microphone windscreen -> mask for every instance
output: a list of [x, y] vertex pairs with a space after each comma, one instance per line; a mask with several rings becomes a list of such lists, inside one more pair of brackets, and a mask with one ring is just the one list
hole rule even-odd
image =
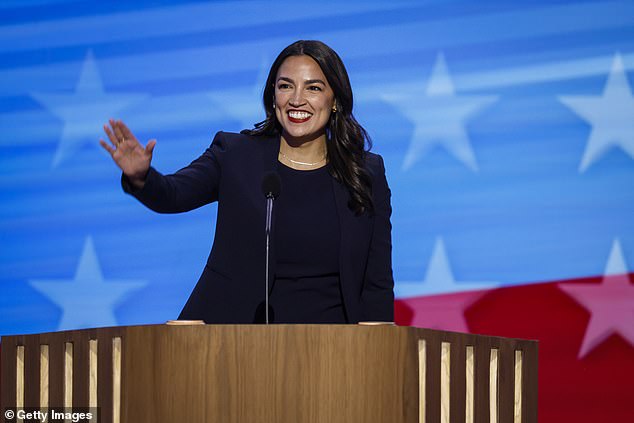
[[265, 174], [263, 178], [262, 187], [263, 194], [267, 197], [271, 197], [275, 198], [278, 197], [281, 191], [281, 180], [278, 172], [270, 171]]

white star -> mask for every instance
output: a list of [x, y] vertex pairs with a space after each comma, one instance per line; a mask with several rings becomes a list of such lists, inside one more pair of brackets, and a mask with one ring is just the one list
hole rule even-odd
[[409, 323], [411, 326], [451, 331], [461, 332], [465, 333], [470, 331], [469, 326], [465, 317], [465, 311], [481, 298], [485, 294], [479, 290], [459, 293], [407, 298], [400, 301], [408, 308], [412, 311], [413, 315]]
[[579, 353], [577, 358], [582, 358], [613, 334], [619, 334], [634, 347], [634, 285], [630, 282], [620, 243], [617, 238], [613, 243], [603, 279], [601, 284], [561, 284], [557, 286], [569, 295], [590, 312], [590, 318]]
[[442, 146], [457, 159], [472, 170], [477, 172], [478, 166], [465, 127], [468, 119], [483, 108], [496, 100], [498, 96], [484, 96], [480, 95], [460, 96], [456, 95], [443, 54], [439, 52], [432, 73], [425, 90], [416, 87], [406, 93], [386, 94], [381, 97], [396, 106], [415, 126], [414, 133], [412, 138], [402, 166], [403, 170], [409, 169], [412, 165], [436, 146]]
[[102, 127], [105, 122], [125, 108], [148, 97], [142, 94], [108, 94], [104, 92], [102, 81], [93, 55], [90, 50], [86, 56], [75, 92], [62, 94], [56, 93], [31, 93], [32, 96], [52, 113], [64, 121], [62, 134], [53, 159], [52, 166], [54, 168], [85, 144], [97, 145], [96, 141], [102, 135]]
[[423, 281], [400, 281], [395, 284], [395, 296], [399, 298], [445, 294], [468, 291], [495, 288], [499, 284], [495, 282], [469, 281], [456, 281], [449, 263], [443, 239], [439, 237], [436, 240], [432, 254], [427, 269], [425, 277]]
[[470, 332], [464, 313], [470, 306], [484, 295], [484, 290], [495, 287], [497, 283], [487, 282], [476, 282], [456, 281], [450, 266], [442, 238], [437, 238], [424, 280], [420, 282], [397, 282], [395, 289], [396, 297], [411, 310], [413, 314], [410, 324], [416, 327], [423, 327], [462, 332]]
[[602, 96], [559, 96], [560, 101], [566, 105], [593, 125], [591, 131], [578, 172], [583, 173], [590, 166], [608, 152], [612, 147], [621, 147], [630, 157], [634, 158], [634, 99], [627, 78], [621, 55], [617, 53], [614, 57], [609, 75]]
[[256, 80], [253, 86], [249, 88], [239, 88], [227, 90], [219, 90], [209, 93], [209, 97], [231, 117], [229, 118], [240, 121], [241, 129], [249, 129], [253, 128], [254, 124], [263, 121], [265, 117], [262, 101], [262, 91], [268, 76], [268, 61], [266, 57], [263, 57]]
[[59, 324], [58, 330], [66, 330], [79, 328], [113, 326], [117, 324], [114, 312], [115, 305], [125, 299], [127, 293], [145, 286], [148, 282], [140, 280], [104, 280], [91, 237], [88, 237], [85, 242], [79, 264], [74, 278], [69, 280], [30, 280], [29, 283], [36, 289], [41, 292], [62, 308], [62, 318]]

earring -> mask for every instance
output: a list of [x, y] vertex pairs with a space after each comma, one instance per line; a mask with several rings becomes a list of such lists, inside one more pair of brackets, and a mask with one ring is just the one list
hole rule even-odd
[[272, 106], [274, 110], [276, 107], [274, 102]]
[[337, 108], [336, 105], [337, 104], [333, 105], [332, 110], [332, 112], [337, 112]]

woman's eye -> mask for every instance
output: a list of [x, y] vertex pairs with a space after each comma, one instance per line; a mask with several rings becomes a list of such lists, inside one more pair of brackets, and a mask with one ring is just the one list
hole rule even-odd
[[284, 83], [278, 85], [278, 89], [286, 89], [290, 88], [290, 84]]
[[314, 91], [322, 91], [321, 87], [317, 86], [311, 86], [310, 85], [309, 90]]

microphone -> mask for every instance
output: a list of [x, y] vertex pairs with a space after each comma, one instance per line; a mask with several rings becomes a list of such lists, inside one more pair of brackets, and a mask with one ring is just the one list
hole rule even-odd
[[272, 224], [272, 220], [273, 200], [279, 196], [281, 191], [281, 180], [279, 175], [277, 172], [271, 171], [264, 175], [262, 186], [262, 191], [266, 199], [266, 220], [265, 224], [266, 244], [266, 250], [265, 257], [266, 261], [265, 270], [265, 318], [266, 324], [269, 324], [269, 270], [270, 260], [269, 256], [270, 246], [270, 236]]
[[273, 198], [277, 198], [281, 191], [281, 180], [278, 172], [271, 171], [266, 173], [263, 179], [262, 186], [262, 191], [266, 198], [272, 197]]
[[270, 234], [271, 226], [273, 199], [277, 198], [281, 191], [281, 180], [278, 172], [271, 171], [266, 173], [263, 179], [262, 186], [262, 191], [267, 200], [267, 211], [266, 224], [265, 228], [267, 236], [267, 243], [268, 241], [268, 235]]

